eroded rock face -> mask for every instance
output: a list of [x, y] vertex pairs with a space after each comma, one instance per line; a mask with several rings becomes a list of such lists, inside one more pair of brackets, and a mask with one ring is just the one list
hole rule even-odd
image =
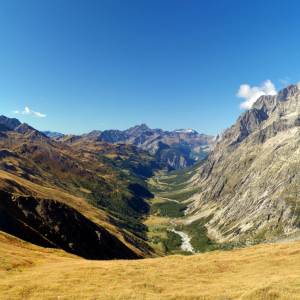
[[243, 114], [232, 127], [226, 131], [205, 163], [199, 167], [189, 185], [198, 187], [199, 191], [191, 197], [192, 202], [188, 209], [188, 214], [195, 219], [210, 216], [206, 226], [211, 237], [223, 242], [234, 241], [259, 241], [268, 240], [287, 235], [298, 231], [300, 224], [300, 197], [300, 130], [299, 126], [300, 106], [300, 91], [298, 86], [291, 86], [282, 91], [276, 96], [264, 96], [258, 99], [253, 108]]
[[42, 199], [31, 197], [17, 196], [0, 190], [0, 230], [4, 231], [32, 243], [42, 246], [60, 248], [71, 253], [90, 259], [129, 259], [138, 258], [136, 254], [112, 234], [102, 227], [92, 222], [74, 209], [60, 202], [48, 199]]

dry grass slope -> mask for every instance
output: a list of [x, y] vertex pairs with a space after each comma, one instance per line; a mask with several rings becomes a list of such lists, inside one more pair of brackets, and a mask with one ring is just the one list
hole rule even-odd
[[249, 248], [223, 252], [219, 251], [193, 256], [173, 256], [135, 261], [89, 261], [67, 254], [62, 251], [45, 249], [23, 242], [4, 233], [0, 233], [0, 299], [105, 299], [109, 300], [118, 299], [156, 299], [255, 299], [300, 299], [300, 243], [272, 244], [261, 245]]

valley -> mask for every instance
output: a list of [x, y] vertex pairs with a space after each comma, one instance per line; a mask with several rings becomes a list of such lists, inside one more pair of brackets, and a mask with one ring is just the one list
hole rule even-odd
[[[178, 177], [176, 171], [170, 172], [171, 165], [166, 161], [156, 154], [140, 147], [137, 143], [142, 140], [155, 149], [158, 140], [164, 151], [180, 144], [191, 147], [213, 147], [206, 144], [213, 139], [191, 130], [180, 130], [172, 132], [166, 132], [157, 129], [153, 130], [144, 125], [136, 126], [123, 132], [118, 131], [94, 132], [80, 136], [66, 136], [62, 134], [48, 132], [42, 133], [32, 127], [17, 120], [1, 116], [0, 163], [1, 172], [0, 181], [2, 200], [0, 207], [0, 229], [4, 231], [41, 246], [62, 248], [67, 251], [90, 259], [115, 258], [138, 258], [184, 252], [180, 248], [183, 234], [186, 243], [189, 239], [184, 231], [176, 233], [183, 224], [179, 217], [183, 216], [186, 205], [172, 184], [168, 182], [169, 178]], [[90, 243], [106, 246], [109, 240], [121, 241], [117, 251], [108, 248], [103, 252], [85, 244], [89, 242], [80, 241], [81, 232], [76, 238], [68, 233], [74, 231], [83, 231]], [[76, 228], [64, 226], [81, 217], [88, 217]], [[178, 149], [176, 160], [181, 160], [181, 153]], [[178, 195], [166, 194], [173, 189]], [[124, 144], [124, 136], [131, 141]], [[56, 217], [61, 213], [68, 216]], [[164, 185], [168, 186], [167, 190], [162, 189]], [[103, 242], [104, 236], [107, 236], [107, 241]], [[15, 199], [20, 202], [15, 206]], [[179, 174], [181, 166], [177, 165]], [[182, 153], [190, 154], [191, 150]], [[122, 251], [122, 243], [126, 244]], [[182, 175], [187, 170], [183, 168]], [[161, 242], [159, 236], [164, 237]], [[162, 222], [156, 222], [160, 218]]]
[[230, 249], [234, 247], [241, 247], [241, 244], [233, 243], [218, 243], [209, 238], [205, 224], [210, 220], [206, 218], [199, 220], [194, 220], [193, 216], [188, 216], [186, 212], [190, 203], [190, 197], [194, 195], [198, 191], [198, 187], [190, 187], [188, 183], [191, 179], [195, 171], [202, 162], [199, 163], [188, 169], [180, 170], [169, 172], [159, 172], [148, 180], [148, 186], [154, 197], [148, 200], [151, 208], [149, 216], [146, 219], [145, 224], [148, 228], [148, 234], [149, 244], [155, 251], [161, 255], [174, 254], [182, 254], [186, 255], [203, 252], [221, 249]]
[[29, 0], [0, 0], [0, 256], [0, 300], [300, 300], [300, 75], [297, 65], [300, 61], [300, 1], [294, 0], [222, 0], [153, 0], [57, 0], [51, 1]]
[[[244, 112], [230, 128], [216, 138], [190, 130], [164, 131], [160, 129], [150, 129], [145, 123], [122, 131], [118, 130], [94, 131], [81, 135], [67, 135], [49, 132], [43, 133], [16, 119], [0, 116], [0, 166], [3, 177], [0, 181], [7, 203], [12, 203], [16, 196], [20, 202], [18, 210], [3, 204], [1, 212], [3, 218], [10, 221], [0, 222], [0, 229], [31, 242], [36, 241], [40, 245], [53, 245], [75, 254], [81, 254], [81, 242], [69, 240], [71, 236], [62, 233], [64, 220], [54, 217], [53, 213], [62, 202], [67, 205], [66, 210], [75, 209], [74, 214], [79, 213], [98, 226], [104, 224], [104, 228], [91, 231], [100, 232], [104, 229], [118, 239], [128, 247], [128, 257], [164, 256], [171, 254], [188, 254], [247, 246], [259, 243], [291, 239], [299, 234], [298, 188], [299, 140], [300, 89], [298, 85], [291, 85], [274, 96], [261, 96], [249, 111]], [[28, 229], [19, 229], [18, 222], [24, 222], [31, 228], [30, 235]], [[92, 211], [99, 216], [91, 220], [90, 216]], [[86, 258], [98, 258], [94, 256], [84, 254]], [[92, 240], [97, 240], [97, 234], [93, 233]], [[42, 207], [37, 214], [35, 207]], [[50, 227], [44, 229], [44, 222]], [[196, 151], [200, 156], [195, 159]], [[85, 203], [84, 207], [77, 203]], [[71, 212], [67, 218], [73, 217]], [[123, 256], [115, 253], [116, 257]]]
[[[148, 228], [148, 236], [150, 245], [159, 253], [166, 254], [190, 254], [194, 252], [194, 246], [189, 242], [192, 239], [186, 231], [182, 231], [186, 224], [185, 211], [187, 207], [186, 201], [190, 191], [185, 189], [184, 182], [180, 182], [180, 172], [169, 173], [161, 172], [148, 180], [148, 184], [149, 188], [155, 197], [149, 200], [151, 204], [150, 214], [145, 223]], [[189, 247], [193, 251], [186, 251]]]
[[299, 85], [292, 85], [280, 91], [277, 96], [262, 96], [254, 103], [253, 107], [242, 114], [234, 124], [218, 137], [214, 148], [207, 159], [196, 163], [187, 169], [161, 173], [149, 179], [149, 188], [155, 196], [152, 200], [151, 211], [154, 215], [161, 216], [176, 224], [175, 228], [169, 225], [166, 230], [175, 229], [190, 235], [192, 245], [196, 252], [219, 249], [229, 249], [253, 245], [264, 242], [274, 242], [282, 240], [295, 240], [299, 238], [299, 201], [298, 197], [299, 191], [299, 132], [300, 94]]
[[[299, 291], [299, 211], [300, 85], [292, 85], [273, 96], [262, 96], [221, 135], [214, 138], [188, 130], [166, 131], [148, 128], [144, 123], [124, 131], [109, 130], [102, 132], [96, 131], [81, 135], [45, 134], [16, 119], [0, 116], [0, 245], [7, 254], [0, 257], [0, 298], [53, 299], [54, 295], [63, 299], [73, 299], [79, 294], [81, 298], [94, 299], [101, 288], [105, 291], [98, 299], [160, 299], [205, 299], [298, 299]], [[200, 151], [195, 159], [195, 152]]]

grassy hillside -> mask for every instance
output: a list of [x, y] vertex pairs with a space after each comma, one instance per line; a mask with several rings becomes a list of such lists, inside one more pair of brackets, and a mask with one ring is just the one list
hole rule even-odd
[[174, 300], [179, 299], [262, 299], [266, 300], [277, 299], [300, 299], [300, 242], [281, 244], [264, 244], [243, 249], [222, 252], [218, 251], [190, 256], [172, 256], [160, 258], [131, 261], [88, 261], [71, 255], [59, 250], [51, 250], [35, 246], [21, 241], [4, 233], [0, 233], [0, 299], [115, 299], [170, 299]]
[[[155, 162], [154, 158], [145, 152], [129, 145], [112, 145], [96, 142], [66, 143], [50, 140], [38, 131], [26, 127], [27, 131], [23, 133], [12, 131], [6, 131], [4, 135], [0, 140], [0, 191], [4, 191], [18, 195], [44, 199], [59, 201], [74, 209], [91, 221], [102, 226], [112, 233], [119, 239], [140, 255], [149, 255], [151, 251], [145, 242], [146, 236], [146, 226], [142, 223], [143, 215], [149, 211], [148, 203], [144, 200], [153, 196], [146, 188], [145, 180], [158, 166]], [[6, 227], [1, 227], [3, 231], [10, 232], [5, 228], [12, 223], [11, 218], [3, 222]], [[14, 220], [20, 221], [18, 217], [14, 215]], [[31, 221], [32, 226], [36, 227], [35, 222]], [[34, 208], [32, 214], [37, 217]], [[24, 235], [18, 236], [25, 239]]]
[[0, 190], [6, 190], [18, 195], [20, 194], [31, 195], [39, 199], [50, 199], [66, 205], [69, 207], [74, 209], [96, 225], [106, 228], [107, 230], [139, 255], [144, 255], [148, 253], [148, 248], [143, 246], [144, 242], [133, 235], [129, 232], [117, 226], [117, 220], [113, 218], [110, 214], [100, 209], [94, 207], [83, 198], [72, 195], [58, 188], [46, 187], [34, 183], [4, 171], [0, 171]]

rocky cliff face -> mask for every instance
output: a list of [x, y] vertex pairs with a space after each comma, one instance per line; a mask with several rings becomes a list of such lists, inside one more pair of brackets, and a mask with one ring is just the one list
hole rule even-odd
[[300, 188], [300, 126], [300, 86], [294, 85], [283, 90], [276, 96], [263, 96], [257, 100], [252, 109], [244, 113], [231, 128], [225, 131], [207, 161], [198, 168], [188, 185], [199, 190], [189, 199], [191, 203], [187, 211], [191, 221], [198, 219], [206, 219], [206, 226], [211, 237], [221, 242], [235, 241], [248, 242], [268, 240], [298, 232], [300, 224], [300, 204], [299, 200]]

